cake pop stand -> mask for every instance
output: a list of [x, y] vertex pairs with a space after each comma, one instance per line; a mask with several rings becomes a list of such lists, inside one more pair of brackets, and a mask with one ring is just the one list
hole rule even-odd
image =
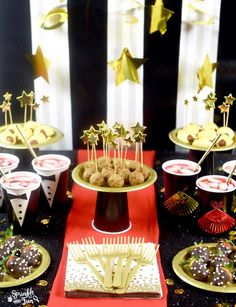
[[[190, 144], [186, 144], [177, 138], [177, 135], [178, 131], [182, 128], [178, 128], [173, 130], [169, 133], [169, 139], [175, 144], [187, 149], [189, 149], [189, 153], [188, 156], [190, 160], [197, 162], [199, 161], [204, 153], [207, 149], [208, 148], [202, 147], [194, 146]], [[216, 152], [229, 151], [235, 148], [236, 148], [236, 133], [233, 142], [230, 146], [217, 147], [213, 147], [208, 155], [203, 162], [201, 166], [201, 173], [205, 175], [212, 174], [216, 173], [215, 172], [214, 153]]]
[[98, 232], [107, 233], [122, 233], [126, 232], [130, 229], [132, 224], [129, 217], [128, 198], [128, 193], [140, 190], [146, 188], [155, 182], [157, 178], [156, 172], [151, 168], [145, 166], [149, 171], [149, 176], [145, 182], [141, 184], [133, 186], [126, 186], [119, 188], [113, 188], [106, 186], [99, 187], [91, 184], [83, 179], [84, 166], [84, 162], [75, 167], [72, 172], [72, 177], [74, 182], [87, 189], [97, 191], [97, 195], [95, 211], [94, 218], [91, 223], [93, 228]]

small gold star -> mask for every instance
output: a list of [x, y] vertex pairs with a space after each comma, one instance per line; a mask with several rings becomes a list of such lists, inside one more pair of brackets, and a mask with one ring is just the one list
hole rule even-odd
[[221, 105], [217, 107], [220, 109], [221, 113], [225, 113], [229, 112], [229, 110], [230, 106], [224, 103]]
[[40, 100], [44, 103], [49, 103], [49, 97], [44, 95], [43, 96]]
[[236, 99], [236, 98], [233, 97], [232, 94], [227, 95], [229, 96], [224, 96], [225, 100], [224, 104], [225, 103], [227, 105], [233, 105], [233, 103]]
[[3, 96], [6, 101], [7, 101], [11, 100], [12, 94], [11, 94], [7, 92], [3, 95]]
[[21, 107], [23, 107], [30, 104], [31, 102], [31, 98], [32, 98], [31, 94], [27, 94], [23, 89], [22, 94], [22, 95], [15, 98], [20, 101], [21, 105]]
[[4, 100], [0, 106], [1, 110], [2, 108], [2, 112], [5, 112], [10, 110], [11, 103], [9, 103], [5, 101]]
[[205, 105], [206, 110], [208, 110], [212, 108], [215, 108], [215, 101], [217, 100], [217, 96], [216, 98], [215, 93], [211, 93], [209, 94], [208, 94], [207, 98], [203, 100], [206, 106]]

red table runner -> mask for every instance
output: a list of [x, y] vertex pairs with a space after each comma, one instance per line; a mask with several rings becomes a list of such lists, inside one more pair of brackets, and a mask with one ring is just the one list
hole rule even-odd
[[[67, 258], [68, 250], [67, 243], [74, 240], [81, 242], [81, 239], [89, 236], [93, 236], [97, 243], [102, 243], [102, 238], [109, 236], [96, 231], [92, 228], [91, 223], [94, 217], [97, 192], [81, 187], [77, 184], [73, 184], [72, 191], [73, 200], [72, 207], [67, 220], [62, 258], [60, 263], [59, 268], [52, 287], [51, 292], [47, 306], [50, 307], [60, 306], [67, 307], [80, 306], [80, 307], [100, 306], [107, 307], [112, 305], [114, 307], [125, 307], [129, 306], [142, 307], [148, 306], [163, 307], [167, 306], [167, 288], [161, 265], [160, 256], [158, 251], [157, 257], [162, 285], [163, 295], [162, 299], [133, 299], [111, 298], [66, 298], [64, 295], [64, 286]], [[156, 213], [156, 201], [155, 184], [145, 189], [128, 193], [128, 199], [129, 215], [132, 225], [131, 229], [123, 234], [126, 236], [144, 237], [145, 242], [151, 242], [158, 243], [159, 237], [159, 231]], [[144, 151], [144, 164], [153, 168], [155, 156], [155, 151]], [[87, 150], [78, 150], [78, 164], [87, 160]], [[134, 152], [129, 152], [127, 158], [134, 159]], [[97, 156], [101, 155], [100, 151]]]

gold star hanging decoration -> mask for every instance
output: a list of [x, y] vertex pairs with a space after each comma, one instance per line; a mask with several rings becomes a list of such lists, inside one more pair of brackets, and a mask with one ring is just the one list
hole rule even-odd
[[46, 58], [44, 56], [42, 50], [40, 46], [38, 46], [35, 54], [27, 54], [26, 57], [31, 64], [33, 68], [34, 74], [34, 78], [37, 79], [38, 77], [42, 77], [47, 83], [49, 83], [48, 72], [48, 68], [50, 64], [50, 61]]
[[137, 70], [140, 66], [146, 62], [146, 59], [134, 58], [131, 55], [128, 49], [124, 48], [120, 57], [118, 60], [116, 60], [108, 62], [108, 63], [115, 71], [115, 78], [116, 86], [120, 85], [123, 81], [128, 80], [132, 81], [136, 83], [140, 83]]
[[225, 100], [225, 104], [228, 105], [233, 105], [233, 103], [236, 99], [236, 98], [233, 97], [232, 94], [227, 95], [229, 96], [224, 96]]
[[197, 72], [197, 76], [199, 80], [198, 89], [198, 93], [206, 86], [213, 88], [212, 74], [216, 68], [217, 67], [217, 63], [211, 63], [208, 55], [206, 55], [203, 65], [199, 68]]
[[150, 11], [151, 15], [150, 27], [149, 32], [151, 34], [157, 31], [159, 31], [161, 34], [162, 36], [167, 30], [167, 22], [171, 17], [174, 13], [174, 12], [170, 10], [165, 8], [162, 0], [156, 0], [154, 5], [151, 5]]
[[55, 8], [51, 10], [45, 15], [43, 17], [42, 15], [40, 27], [45, 30], [53, 30], [58, 28], [61, 27], [68, 18], [68, 14], [66, 10], [62, 8]]

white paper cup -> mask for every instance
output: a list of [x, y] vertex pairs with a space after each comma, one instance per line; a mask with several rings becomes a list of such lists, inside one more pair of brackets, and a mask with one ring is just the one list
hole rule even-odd
[[[222, 167], [223, 170], [226, 175], [229, 175], [233, 169], [236, 163], [236, 160], [231, 160], [226, 162], [225, 162]], [[233, 179], [236, 180], [236, 170], [235, 170], [232, 176]]]
[[33, 172], [20, 171], [18, 172], [12, 172], [7, 174], [0, 179], [0, 182], [4, 191], [6, 203], [6, 208], [8, 219], [9, 225], [13, 224], [13, 230], [14, 234], [19, 233], [31, 231], [36, 223], [36, 219], [38, 214], [39, 204], [40, 186], [41, 180], [40, 176]]
[[[17, 168], [19, 164], [19, 158], [16, 156], [12, 154], [4, 153], [0, 153], [0, 167], [3, 173], [6, 174]], [[4, 195], [2, 187], [0, 185], [0, 210], [6, 209], [4, 208], [3, 207]]]
[[34, 169], [41, 178], [43, 182], [41, 182], [43, 193], [46, 198], [47, 203], [49, 209], [56, 208], [67, 201], [67, 193], [69, 173], [69, 167], [71, 162], [69, 158], [63, 155], [53, 154], [46, 154], [40, 156], [32, 161], [32, 165]]

